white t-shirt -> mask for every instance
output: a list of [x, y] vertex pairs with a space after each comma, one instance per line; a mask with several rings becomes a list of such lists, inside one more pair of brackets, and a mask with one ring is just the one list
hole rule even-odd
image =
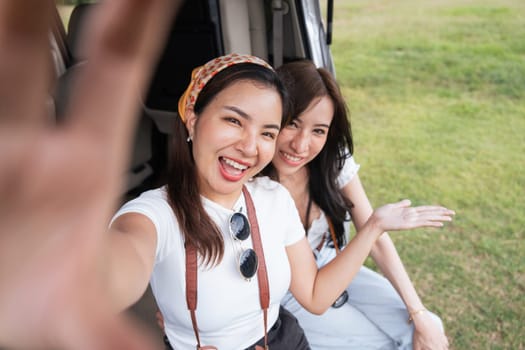
[[[240, 274], [236, 257], [240, 250], [238, 242], [232, 240], [228, 228], [228, 220], [231, 214], [239, 209], [246, 214], [246, 207], [242, 193], [233, 210], [225, 208], [214, 202], [202, 197], [204, 208], [222, 232], [225, 244], [224, 256], [220, 264], [213, 267], [199, 266], [198, 275], [197, 307], [196, 314], [201, 345], [213, 345], [222, 350], [233, 350], [244, 349], [264, 336], [263, 315], [260, 305], [258, 283], [256, 276], [249, 281], [244, 280]], [[125, 204], [118, 212], [115, 217], [131, 212], [140, 213], [148, 217], [154, 223], [157, 233], [157, 243], [155, 264], [150, 282], [154, 296], [163, 315], [165, 324], [165, 331], [174, 349], [195, 349], [196, 341], [186, 301], [185, 290], [185, 256], [184, 243], [176, 217], [166, 199], [166, 188], [161, 188], [145, 192], [139, 197]], [[268, 274], [270, 290], [270, 307], [268, 313], [268, 329], [273, 325], [278, 316], [279, 303], [289, 288], [290, 280], [290, 269], [285, 247], [294, 244], [304, 237], [304, 231], [294, 202], [287, 190], [279, 184], [263, 176], [246, 184], [255, 205]], [[242, 243], [243, 248], [253, 247], [251, 237]]]
[[[329, 233], [329, 228], [325, 213], [321, 210], [320, 216], [314, 220], [308, 230], [308, 235], [307, 237], [312, 249], [316, 249], [320, 243], [322, 239], [325, 234]], [[355, 161], [352, 155], [351, 157], [346, 160], [342, 169], [337, 179], [338, 184], [340, 188], [345, 187], [354, 177], [357, 173], [360, 167]]]

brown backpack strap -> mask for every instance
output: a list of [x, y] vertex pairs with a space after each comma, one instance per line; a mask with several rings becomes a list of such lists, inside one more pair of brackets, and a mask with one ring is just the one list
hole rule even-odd
[[195, 312], [197, 303], [197, 255], [195, 247], [191, 244], [187, 243], [185, 246], [186, 254], [186, 299], [188, 308], [190, 312], [193, 327], [197, 342], [197, 350], [201, 347]]
[[[258, 278], [260, 303], [263, 310], [264, 324], [264, 349], [268, 349], [267, 328], [267, 313], [269, 306], [269, 285], [266, 265], [265, 263], [264, 254], [255, 208], [250, 194], [245, 185], [243, 187], [243, 192], [247, 208], [248, 218], [251, 226], [252, 234], [252, 240], [255, 252], [259, 258], [259, 264], [257, 274]], [[258, 350], [260, 347], [256, 347]]]
[[197, 253], [195, 247], [191, 244], [185, 244], [186, 256], [186, 299], [188, 308], [191, 316], [193, 329], [196, 337], [197, 343], [196, 350], [217, 350], [217, 348], [213, 346], [201, 346], [197, 323], [196, 316], [195, 312], [197, 304]]
[[[250, 194], [244, 185], [243, 192], [247, 208], [248, 217], [252, 232], [252, 240], [255, 251], [258, 257], [259, 264], [257, 273], [258, 279], [260, 302], [261, 307], [263, 311], [264, 325], [264, 348], [260, 346], [256, 346], [257, 350], [261, 349], [268, 350], [267, 327], [267, 313], [269, 306], [269, 285], [267, 271], [257, 218], [254, 205]], [[217, 349], [212, 346], [201, 346], [195, 311], [197, 306], [197, 252], [195, 248], [192, 244], [185, 244], [186, 258], [186, 297], [187, 305], [191, 315], [192, 323], [197, 342], [197, 349]]]
[[328, 223], [331, 236], [336, 252], [336, 254], [340, 254], [340, 250], [338, 246], [337, 240], [334, 229], [333, 224], [329, 217], [327, 216], [326, 218]]

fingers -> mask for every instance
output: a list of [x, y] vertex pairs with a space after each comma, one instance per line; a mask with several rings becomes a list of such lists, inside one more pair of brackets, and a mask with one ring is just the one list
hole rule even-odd
[[40, 119], [43, 125], [46, 97], [48, 92], [50, 79], [53, 73], [50, 57], [49, 31], [54, 8], [54, 2], [50, 0], [2, 0], [0, 4], [0, 121], [4, 127], [9, 124], [26, 125]]
[[451, 221], [455, 211], [439, 206], [424, 206], [410, 207], [410, 200], [403, 200], [399, 202], [386, 205], [376, 209], [370, 219], [374, 218], [375, 225], [383, 231], [412, 229], [422, 227], [442, 227], [444, 222]]
[[162, 330], [164, 330], [164, 322], [162, 312], [161, 314], [160, 310], [157, 310], [155, 316], [156, 316], [156, 320], [158, 327]]
[[407, 199], [405, 199], [393, 204], [392, 205], [399, 208], [410, 207], [411, 205], [411, 201]]
[[444, 222], [448, 222], [452, 221], [453, 214], [455, 215], [454, 211], [448, 209], [443, 207], [437, 206], [423, 206], [412, 208], [414, 212], [413, 216], [417, 219], [414, 220], [421, 226], [434, 227], [440, 227], [444, 226]]
[[425, 206], [420, 206], [414, 207], [417, 211], [421, 213], [428, 212], [438, 212], [442, 213], [446, 215], [455, 215], [454, 211], [442, 206], [437, 206], [427, 205]]
[[[412, 208], [414, 212], [420, 215], [429, 214], [433, 214], [437, 213], [444, 218], [447, 217], [449, 218], [455, 215], [454, 211], [442, 206], [428, 205], [418, 206]], [[391, 204], [399, 208], [407, 208], [411, 206], [411, 200], [405, 199], [399, 202]], [[445, 220], [448, 221], [450, 220]]]
[[84, 29], [86, 31], [82, 37], [87, 62], [76, 78], [67, 113], [74, 118], [73, 124], [80, 132], [96, 135], [98, 142], [107, 143], [107, 148], [120, 150], [126, 146], [134, 126], [134, 122], [141, 101], [140, 95], [146, 88], [157, 57], [176, 9], [182, 0], [164, 0], [115, 0], [102, 2], [93, 12]]

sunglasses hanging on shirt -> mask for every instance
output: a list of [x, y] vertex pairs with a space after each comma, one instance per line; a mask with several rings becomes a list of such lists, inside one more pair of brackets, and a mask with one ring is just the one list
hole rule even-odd
[[[263, 323], [264, 331], [263, 346], [258, 345], [254, 346], [256, 350], [268, 350], [268, 312], [270, 297], [268, 277], [264, 255], [255, 208], [250, 194], [244, 185], [242, 190], [245, 198], [249, 220], [243, 213], [234, 213], [230, 219], [230, 231], [235, 238], [241, 241], [246, 240], [252, 232], [250, 225], [250, 221], [253, 226], [253, 235], [252, 239], [254, 249], [248, 249], [244, 251], [252, 250], [255, 256], [255, 260], [249, 258], [245, 260], [239, 258], [239, 266], [243, 277], [250, 276], [250, 272], [254, 271], [250, 278], [257, 274], [260, 306], [263, 311]], [[197, 249], [191, 244], [185, 244], [186, 260], [186, 300], [197, 342], [196, 347], [197, 350], [217, 350], [217, 348], [209, 345], [201, 346], [196, 316], [197, 300], [197, 276], [198, 272], [197, 261]], [[257, 256], [260, 256], [260, 267]]]
[[229, 230], [231, 235], [234, 240], [240, 243], [242, 249], [237, 257], [238, 267], [242, 277], [248, 281], [257, 273], [258, 267], [258, 258], [255, 250], [250, 248], [244, 249], [242, 247], [242, 243], [251, 236], [251, 230], [248, 218], [242, 212], [235, 212], [230, 216], [229, 223]]

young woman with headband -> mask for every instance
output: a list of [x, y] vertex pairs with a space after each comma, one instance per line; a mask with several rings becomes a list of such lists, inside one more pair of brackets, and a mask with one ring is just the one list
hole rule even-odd
[[[221, 349], [242, 349], [264, 344], [266, 331], [279, 325], [279, 304], [288, 289], [309, 312], [324, 313], [345, 289], [359, 269], [375, 241], [386, 230], [396, 230], [427, 226], [438, 227], [451, 220], [452, 211], [438, 206], [411, 207], [408, 200], [378, 208], [343, 252], [323, 268], [318, 270], [293, 200], [284, 187], [266, 177], [252, 178], [272, 160], [283, 117], [287, 115], [286, 94], [275, 74], [263, 61], [249, 56], [231, 54], [213, 61], [195, 71], [191, 83], [179, 104], [181, 119], [176, 123], [171, 152], [167, 186], [147, 192], [125, 205], [117, 214], [111, 227], [138, 238], [136, 248], [144, 262], [141, 277], [133, 276], [145, 288], [146, 273], [152, 269], [151, 286], [164, 319], [165, 332], [174, 349], [194, 347], [198, 338], [199, 344], [216, 346]], [[300, 334], [295, 341], [282, 346], [269, 343], [272, 349], [297, 349], [309, 348]], [[196, 293], [187, 291], [193, 279], [197, 279]], [[188, 272], [188, 266], [198, 265], [196, 275]], [[263, 299], [268, 293], [270, 299], [265, 310]], [[187, 258], [194, 255], [198, 256], [198, 262]], [[270, 287], [265, 291], [265, 279]]]

